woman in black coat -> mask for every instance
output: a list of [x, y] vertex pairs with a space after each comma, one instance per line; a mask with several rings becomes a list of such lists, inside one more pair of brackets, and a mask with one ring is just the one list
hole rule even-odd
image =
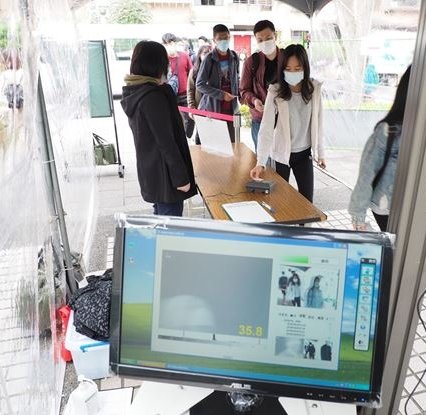
[[170, 86], [164, 80], [168, 71], [168, 58], [166, 50], [161, 44], [151, 41], [142, 41], [137, 44], [133, 52], [130, 70], [131, 74], [126, 76], [121, 104], [128, 118], [133, 134], [136, 152], [138, 179], [142, 196], [145, 201], [154, 203], [154, 214], [163, 215], [182, 216], [184, 200], [196, 194], [196, 190], [192, 163], [188, 145], [181, 117], [177, 107], [176, 98]]

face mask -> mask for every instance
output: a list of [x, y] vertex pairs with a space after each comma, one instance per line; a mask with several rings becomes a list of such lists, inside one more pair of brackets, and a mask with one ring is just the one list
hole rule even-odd
[[275, 41], [274, 39], [270, 39], [270, 40], [265, 41], [258, 44], [258, 49], [266, 55], [270, 55], [274, 52], [276, 48]]
[[229, 40], [219, 40], [216, 45], [219, 51], [224, 52], [226, 52], [229, 48]]
[[284, 73], [284, 78], [286, 82], [290, 85], [295, 86], [301, 82], [303, 80], [304, 76], [304, 72], [302, 71], [297, 72], [283, 71]]
[[171, 45], [166, 45], [166, 49], [168, 53], [168, 55], [175, 55], [177, 51], [176, 45], [173, 45], [169, 44]]

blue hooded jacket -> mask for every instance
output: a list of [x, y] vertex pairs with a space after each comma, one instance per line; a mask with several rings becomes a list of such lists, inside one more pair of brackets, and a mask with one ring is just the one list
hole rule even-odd
[[[395, 174], [400, 144], [401, 130], [401, 125], [395, 125], [391, 127], [385, 122], [381, 122], [375, 128], [373, 133], [369, 138], [366, 143], [361, 157], [358, 180], [352, 193], [348, 210], [354, 224], [365, 223], [366, 212], [369, 207], [377, 214], [382, 215], [389, 215], [389, 211], [392, 197]], [[391, 149], [390, 156], [383, 174], [374, 190], [372, 185], [377, 173], [383, 165], [386, 151], [388, 137], [390, 128], [392, 128], [395, 136]]]

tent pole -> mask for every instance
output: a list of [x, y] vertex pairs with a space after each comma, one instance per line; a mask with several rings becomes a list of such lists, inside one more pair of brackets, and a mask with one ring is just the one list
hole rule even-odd
[[64, 251], [63, 253], [65, 265], [67, 287], [71, 294], [75, 292], [78, 287], [74, 272], [74, 268], [71, 257], [71, 253], [65, 221], [65, 215], [63, 207], [59, 183], [57, 174], [52, 142], [43, 91], [41, 78], [39, 73], [38, 80], [38, 87], [37, 91], [38, 103], [42, 125], [42, 130], [45, 141], [46, 155], [45, 153], [47, 159], [43, 161], [48, 165], [48, 173], [46, 176], [50, 190], [50, 195], [54, 205], [52, 209], [59, 224], [60, 236]]

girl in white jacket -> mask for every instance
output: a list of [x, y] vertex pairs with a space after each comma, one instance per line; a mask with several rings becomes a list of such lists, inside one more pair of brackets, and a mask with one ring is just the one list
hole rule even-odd
[[306, 51], [302, 45], [291, 44], [283, 52], [282, 72], [279, 76], [279, 81], [269, 87], [258, 137], [257, 158], [257, 164], [250, 172], [251, 179], [260, 180], [268, 160], [270, 156], [275, 162], [277, 173], [288, 182], [291, 169], [296, 179], [299, 192], [312, 202], [313, 198], [313, 174], [312, 153], [318, 165], [322, 168], [326, 167], [324, 156], [322, 129], [322, 113], [321, 84], [317, 81], [310, 78], [310, 66]]

